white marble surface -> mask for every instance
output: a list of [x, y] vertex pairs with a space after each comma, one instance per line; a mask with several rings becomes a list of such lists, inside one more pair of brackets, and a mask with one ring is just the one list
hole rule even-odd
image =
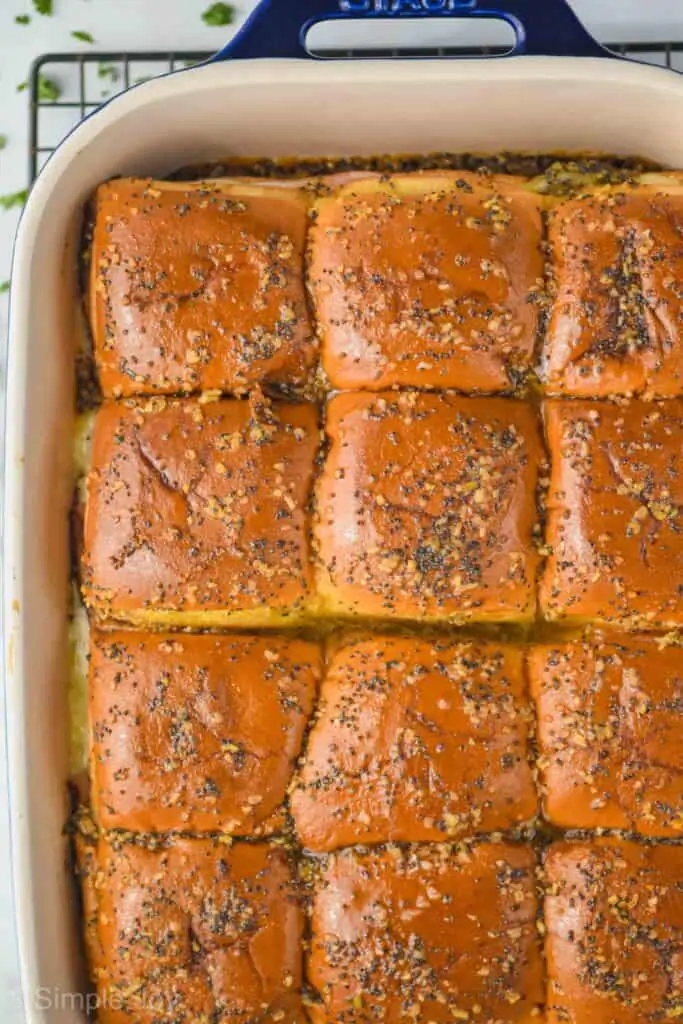
[[[18, 93], [15, 86], [27, 78], [31, 62], [41, 53], [77, 50], [218, 49], [226, 39], [229, 30], [204, 26], [200, 16], [210, 0], [54, 0], [54, 18], [34, 16], [28, 28], [14, 24], [15, 15], [29, 12], [32, 0], [0, 0], [0, 135], [7, 135], [7, 146], [0, 154], [0, 195], [27, 187], [28, 92]], [[575, 0], [574, 7], [599, 39], [618, 41], [683, 40], [683, 2], [674, 0]], [[4, 731], [0, 729], [0, 1021], [4, 1024], [19, 1024], [23, 1019], [19, 991], [10, 882]], [[12, 241], [19, 213], [0, 211], [0, 282], [9, 277]], [[94, 48], [77, 42], [69, 34], [74, 30], [87, 30], [97, 39]], [[421, 39], [418, 28], [412, 31], [412, 46], [440, 38], [433, 24]], [[0, 343], [5, 337], [7, 317], [7, 298], [0, 294]], [[358, 33], [357, 29], [343, 38], [346, 46], [359, 45]], [[253, 6], [248, 0], [234, 0], [242, 16]], [[4, 368], [4, 354], [0, 354], [0, 373]]]

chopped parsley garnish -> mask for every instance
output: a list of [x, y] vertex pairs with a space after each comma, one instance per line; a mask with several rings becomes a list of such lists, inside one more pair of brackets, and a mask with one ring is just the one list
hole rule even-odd
[[115, 65], [109, 64], [100, 64], [98, 67], [98, 77], [103, 79], [107, 78], [112, 82], [118, 81], [120, 74], [119, 70]]
[[79, 41], [86, 43], [94, 43], [95, 41], [93, 37], [89, 32], [76, 30], [71, 33], [73, 38]]
[[0, 209], [7, 210], [18, 207], [23, 207], [28, 197], [28, 190], [24, 189], [16, 192], [0, 196]]
[[0, 282], [0, 294], [8, 292], [10, 287], [10, 282], [7, 280]]
[[38, 97], [39, 101], [54, 102], [58, 99], [61, 94], [61, 89], [54, 81], [44, 76], [39, 75], [38, 80]]
[[52, 16], [53, 12], [53, 0], [33, 0], [33, 5], [36, 12], [43, 16]]
[[0, 151], [5, 149], [7, 145], [7, 140], [8, 142], [7, 136], [3, 134], [0, 134]]
[[16, 24], [23, 25], [29, 25], [31, 20], [30, 15], [25, 14], [23, 15], [17, 15], [14, 20]]
[[210, 26], [224, 26], [232, 24], [235, 16], [235, 9], [233, 5], [222, 2], [216, 2], [203, 12], [202, 18], [205, 23]]
[[25, 81], [17, 85], [17, 92], [21, 92], [25, 91], [28, 87], [28, 83], [29, 82]]

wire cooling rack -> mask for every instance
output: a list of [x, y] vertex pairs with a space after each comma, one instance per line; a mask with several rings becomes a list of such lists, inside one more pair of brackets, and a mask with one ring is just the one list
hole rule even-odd
[[[86, 116], [107, 100], [136, 84], [149, 79], [208, 59], [210, 53], [190, 51], [117, 52], [63, 53], [45, 54], [34, 63], [30, 81], [29, 175], [32, 183], [49, 156], [69, 132]], [[615, 53], [645, 62], [683, 72], [683, 42], [657, 43], [606, 44]], [[497, 55], [505, 51], [503, 47], [461, 48], [342, 51], [328, 51], [319, 55], [330, 57], [453, 57]], [[57, 87], [58, 97], [54, 99], [53, 83]]]

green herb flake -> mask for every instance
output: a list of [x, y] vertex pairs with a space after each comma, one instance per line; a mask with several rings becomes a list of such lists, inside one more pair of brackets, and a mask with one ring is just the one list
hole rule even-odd
[[4, 150], [6, 148], [8, 140], [7, 136], [3, 134], [0, 134], [0, 151]]
[[93, 44], [95, 41], [93, 37], [89, 32], [76, 30], [71, 33], [73, 38], [81, 42]]
[[16, 192], [0, 196], [0, 209], [4, 210], [8, 210], [19, 207], [23, 207], [28, 197], [28, 190], [24, 189]]
[[118, 81], [120, 74], [119, 70], [115, 65], [109, 64], [100, 64], [98, 67], [98, 77], [102, 79], [108, 79], [112, 82]]
[[14, 20], [16, 24], [21, 25], [29, 25], [31, 21], [30, 15], [25, 14], [23, 15], [19, 15], [15, 16]]
[[235, 9], [233, 5], [222, 2], [216, 2], [204, 11], [202, 15], [202, 19], [207, 25], [220, 27], [230, 25], [234, 21], [235, 13]]
[[54, 102], [59, 99], [61, 92], [60, 87], [52, 80], [42, 75], [38, 75], [38, 100], [45, 102]]
[[46, 16], [52, 16], [53, 12], [53, 0], [33, 0], [33, 5], [35, 10], [39, 15]]
[[20, 83], [17, 86], [17, 92], [22, 92], [28, 89], [28, 83], [29, 82], [25, 81]]
[[0, 294], [8, 293], [10, 286], [10, 282], [7, 280], [0, 282]]

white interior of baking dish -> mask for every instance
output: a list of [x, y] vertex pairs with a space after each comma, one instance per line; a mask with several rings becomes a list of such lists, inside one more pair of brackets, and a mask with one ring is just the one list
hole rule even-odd
[[67, 514], [72, 488], [71, 449], [77, 248], [83, 205], [98, 182], [119, 174], [162, 175], [179, 165], [228, 155], [257, 156], [335, 155], [441, 151], [588, 150], [648, 157], [671, 167], [683, 167], [683, 79], [665, 70], [608, 60], [521, 57], [498, 61], [358, 62], [259, 61], [207, 66], [148, 83], [119, 98], [82, 125], [52, 157], [34, 189], [21, 222], [12, 278], [8, 394], [4, 616], [15, 896], [27, 1020], [33, 1024], [69, 1024], [83, 1019], [77, 996], [83, 983], [73, 891], [62, 833], [67, 813], [67, 605], [69, 568]]

